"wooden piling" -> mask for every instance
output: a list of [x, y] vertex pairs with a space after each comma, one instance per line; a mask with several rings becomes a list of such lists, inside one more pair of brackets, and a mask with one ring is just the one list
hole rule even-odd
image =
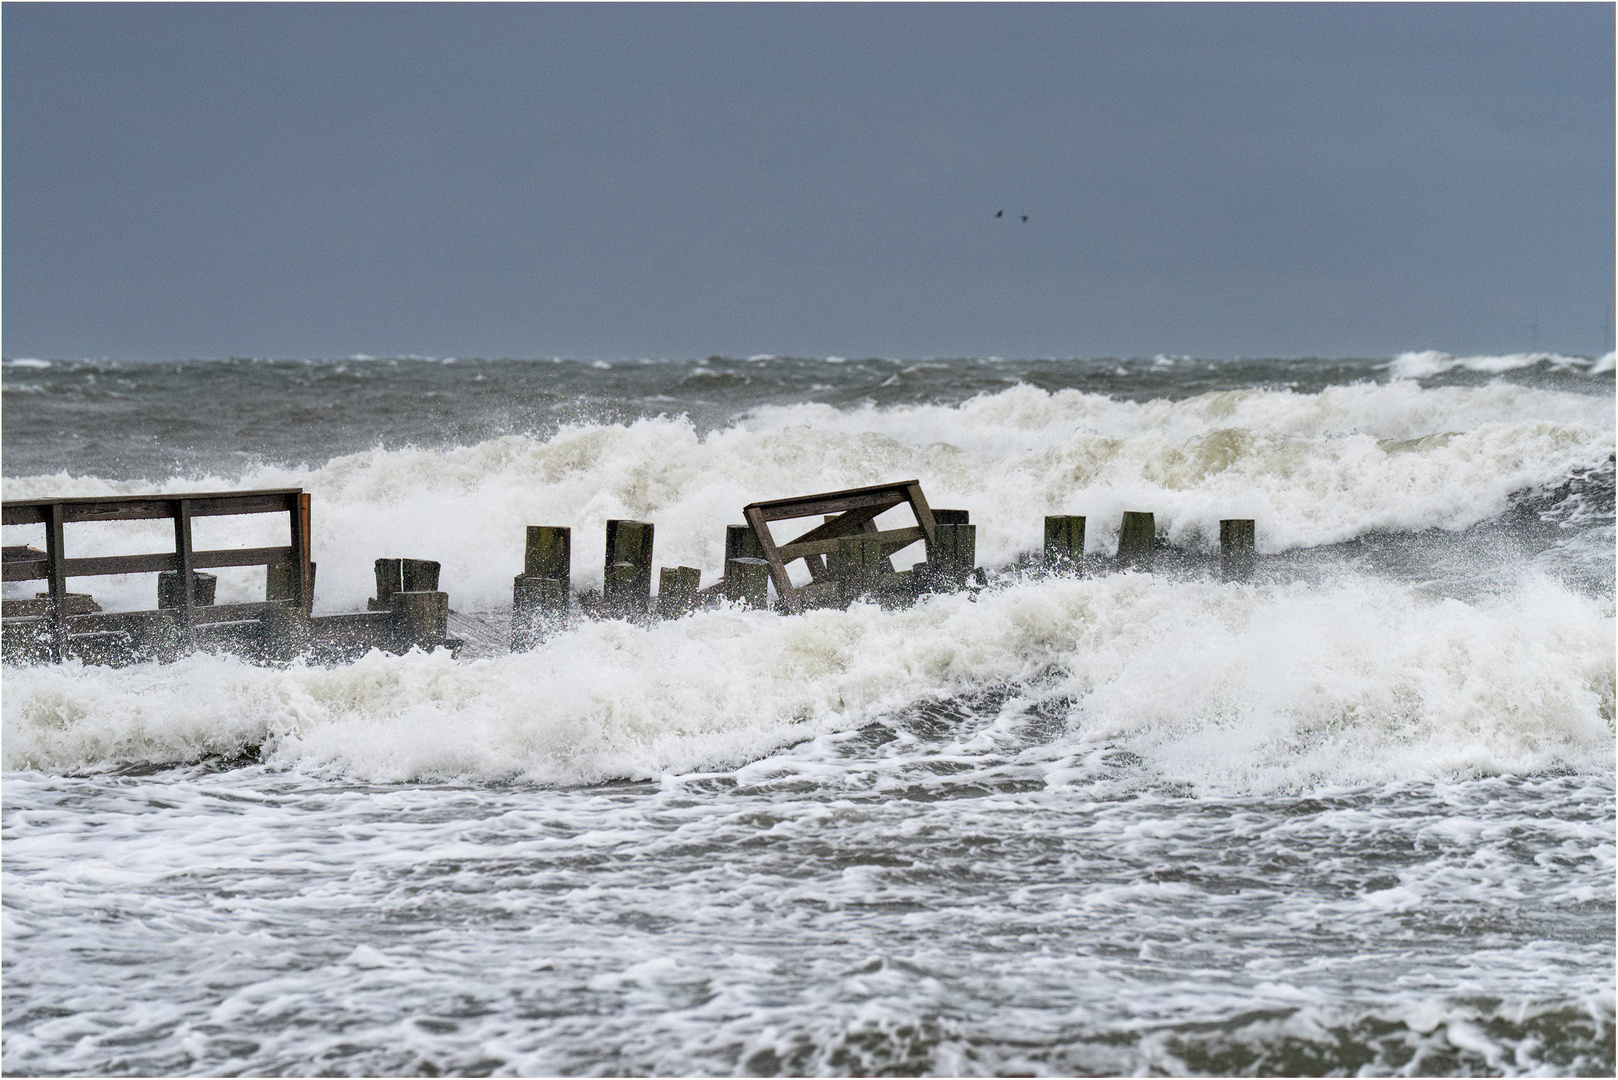
[[828, 562], [828, 570], [836, 583], [839, 602], [844, 605], [876, 594], [885, 558], [881, 539], [873, 536], [860, 535], [838, 539]]
[[734, 603], [740, 603], [752, 608], [762, 610], [768, 608], [768, 589], [770, 577], [770, 565], [767, 560], [760, 558], [736, 558], [726, 562], [723, 593], [726, 599]]
[[[266, 566], [266, 582], [265, 601], [288, 600], [297, 600], [299, 593], [299, 584], [295, 565], [291, 563], [273, 563]], [[306, 595], [312, 598], [317, 564], [311, 560], [307, 565]], [[313, 604], [305, 604], [306, 615]]]
[[527, 526], [524, 556], [524, 573], [513, 578], [512, 651], [523, 651], [540, 643], [548, 629], [561, 623], [568, 614], [571, 591], [571, 528], [559, 526]]
[[757, 609], [767, 608], [770, 569], [762, 544], [750, 525], [728, 525], [726, 531], [723, 594], [727, 600]]
[[1120, 528], [1117, 564], [1120, 569], [1136, 569], [1146, 572], [1151, 572], [1156, 548], [1155, 518], [1152, 512], [1125, 512]]
[[975, 552], [975, 524], [938, 521], [935, 527], [935, 542], [928, 561], [928, 584], [935, 588], [956, 589], [963, 588], [976, 563]]
[[1044, 517], [1044, 562], [1047, 568], [1054, 571], [1075, 571], [1081, 566], [1084, 551], [1086, 518], [1082, 516], [1062, 515], [1053, 515]]
[[369, 609], [375, 611], [391, 611], [391, 599], [394, 594], [402, 590], [402, 559], [378, 558], [375, 562], [376, 597], [368, 603]]
[[[158, 595], [157, 608], [162, 609], [179, 608], [183, 605], [179, 587], [179, 575], [177, 571], [161, 571], [158, 576]], [[217, 576], [193, 570], [191, 604], [198, 606], [213, 606], [217, 593]]]
[[412, 592], [438, 592], [441, 567], [440, 562], [429, 560], [401, 559], [401, 591]]
[[511, 629], [511, 651], [516, 652], [531, 649], [543, 641], [548, 631], [562, 624], [568, 613], [570, 591], [566, 582], [558, 579], [519, 575], [514, 578]]
[[390, 596], [390, 606], [393, 613], [396, 645], [402, 652], [414, 645], [427, 647], [444, 642], [447, 636], [448, 595], [443, 591], [399, 591]]
[[571, 565], [571, 528], [558, 526], [527, 526], [526, 533], [524, 568], [524, 576], [560, 580], [570, 587]]
[[658, 616], [663, 619], [676, 619], [693, 611], [696, 605], [701, 573], [699, 568], [683, 567], [660, 567], [657, 606]]
[[1255, 523], [1253, 519], [1221, 519], [1220, 524], [1220, 557], [1221, 577], [1223, 581], [1246, 581], [1250, 579], [1256, 558]]
[[654, 527], [652, 523], [610, 518], [606, 524], [606, 547], [604, 571], [603, 600], [608, 611], [621, 618], [637, 618], [646, 616], [650, 609]]

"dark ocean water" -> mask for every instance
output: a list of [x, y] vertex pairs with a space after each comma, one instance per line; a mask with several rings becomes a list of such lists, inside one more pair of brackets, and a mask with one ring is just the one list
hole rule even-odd
[[[582, 621], [531, 652], [467, 661], [440, 652], [278, 668], [210, 655], [122, 668], [4, 665], [3, 1071], [14, 1075], [805, 1074], [1611, 1075], [1614, 1070], [1614, 411], [1612, 358], [1415, 354], [1363, 361], [723, 359], [613, 363], [454, 359], [128, 363], [7, 360], [1, 384], [5, 497], [301, 485], [313, 494], [318, 611], [362, 609], [378, 555], [436, 558], [456, 609], [497, 614], [508, 604], [526, 523], [573, 526], [575, 585], [599, 584], [606, 518], [656, 521], [658, 563], [719, 572], [724, 528], [752, 500], [919, 476], [933, 504], [970, 509], [989, 586], [894, 611], [866, 604], [796, 616], [721, 607], [665, 624]], [[1091, 576], [1045, 575], [1031, 560], [1047, 513], [1087, 514]], [[1154, 511], [1165, 547], [1155, 574], [1106, 572], [1123, 510]], [[1262, 560], [1251, 583], [1220, 583], [1210, 561], [1222, 517], [1254, 518]], [[150, 607], [148, 579], [90, 581], [106, 607]], [[141, 532], [84, 531], [69, 554], [132, 550]], [[263, 587], [221, 572], [221, 601]], [[260, 543], [245, 524], [213, 542]]]

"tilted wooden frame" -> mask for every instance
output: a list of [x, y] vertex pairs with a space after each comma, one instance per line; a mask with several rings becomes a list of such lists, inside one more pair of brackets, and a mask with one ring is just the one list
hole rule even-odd
[[[837, 590], [824, 557], [837, 550], [840, 540], [855, 536], [879, 541], [884, 557], [917, 541], [925, 542], [930, 559], [936, 536], [934, 517], [917, 479], [894, 483], [752, 503], [744, 507], [745, 518], [762, 545], [778, 595], [788, 611], [796, 613], [818, 601], [834, 599]], [[770, 532], [768, 522], [825, 515], [834, 515], [791, 541], [777, 545]], [[916, 526], [887, 530], [876, 530], [873, 520], [883, 512], [907, 503], [915, 515]], [[802, 557], [813, 580], [801, 588], [792, 584], [786, 564]]]

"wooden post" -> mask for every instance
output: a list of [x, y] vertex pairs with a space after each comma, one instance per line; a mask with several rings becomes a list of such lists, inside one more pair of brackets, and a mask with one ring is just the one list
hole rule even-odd
[[176, 569], [178, 577], [176, 597], [182, 651], [189, 652], [194, 648], [195, 624], [193, 607], [194, 585], [192, 558], [192, 545], [191, 500], [186, 498], [176, 499], [173, 510], [176, 541]]
[[765, 558], [763, 546], [751, 526], [745, 525], [731, 525], [726, 527], [725, 558], [727, 562], [734, 558]]
[[178, 659], [180, 652], [180, 635], [176, 609], [165, 609], [142, 620], [140, 626], [140, 632], [134, 645], [138, 655], [142, 658], [167, 663]]
[[514, 580], [514, 598], [511, 631], [511, 648], [514, 652], [530, 649], [541, 643], [549, 629], [565, 620], [568, 612], [569, 592], [567, 583], [563, 580], [519, 575]]
[[[199, 571], [192, 571], [192, 606], [204, 607], [214, 605], [217, 594], [217, 576]], [[162, 609], [177, 608], [181, 605], [178, 571], [163, 571], [159, 573], [157, 608]]]
[[66, 620], [67, 616], [67, 585], [63, 531], [64, 509], [61, 503], [53, 503], [49, 506], [47, 520], [48, 608], [50, 631], [50, 650], [54, 661], [61, 662], [66, 658], [68, 639]]
[[701, 573], [699, 568], [685, 567], [671, 568], [662, 566], [659, 573], [659, 586], [657, 600], [657, 611], [660, 618], [675, 619], [689, 613], [695, 609]]
[[292, 520], [290, 531], [291, 546], [294, 554], [292, 581], [295, 600], [306, 615], [312, 611], [314, 587], [314, 564], [311, 560], [311, 493], [299, 491], [295, 495], [296, 507], [289, 505], [289, 516]]
[[652, 523], [615, 519], [606, 522], [606, 547], [604, 571], [603, 600], [608, 611], [621, 618], [643, 617], [649, 613], [650, 607], [654, 527]]
[[370, 610], [391, 610], [391, 599], [394, 594], [402, 590], [402, 559], [378, 558], [375, 563], [376, 596], [369, 604]]
[[524, 576], [558, 580], [570, 585], [571, 565], [571, 531], [570, 527], [546, 526], [528, 526], [526, 530], [524, 565]]
[[1222, 581], [1246, 581], [1250, 579], [1255, 561], [1256, 548], [1255, 539], [1255, 522], [1251, 519], [1222, 519], [1220, 523], [1221, 577]]
[[1151, 572], [1156, 546], [1155, 519], [1152, 513], [1126, 512], [1121, 523], [1117, 556], [1117, 562], [1120, 569], [1137, 569], [1147, 572]]
[[1075, 572], [1081, 567], [1084, 550], [1086, 518], [1082, 516], [1062, 515], [1044, 517], [1044, 540], [1043, 555], [1046, 568], [1055, 571]]
[[935, 527], [936, 537], [936, 554], [931, 555], [928, 561], [930, 583], [937, 587], [956, 590], [964, 587], [976, 564], [975, 551], [975, 525], [969, 524], [938, 521]]
[[401, 559], [401, 590], [408, 592], [438, 592], [441, 565], [438, 561], [411, 559]]
[[726, 526], [723, 592], [725, 599], [757, 609], [765, 609], [768, 603], [769, 564], [765, 556], [763, 546], [751, 526], [743, 524]]
[[395, 616], [396, 645], [403, 651], [414, 645], [429, 646], [443, 642], [447, 635], [448, 594], [440, 591], [402, 591], [392, 594], [390, 604]]
[[839, 601], [845, 604], [876, 593], [883, 555], [881, 539], [865, 536], [839, 538], [829, 568], [836, 582]]
[[542, 641], [548, 629], [566, 619], [571, 592], [571, 528], [556, 526], [527, 526], [525, 539], [524, 572], [513, 579], [512, 650], [519, 651], [530, 649]]

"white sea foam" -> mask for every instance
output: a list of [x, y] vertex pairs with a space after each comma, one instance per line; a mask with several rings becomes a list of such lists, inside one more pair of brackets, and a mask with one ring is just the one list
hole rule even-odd
[[122, 762], [175, 762], [259, 746], [275, 765], [384, 781], [444, 778], [574, 783], [733, 766], [785, 744], [852, 727], [922, 703], [1004, 686], [1024, 700], [1060, 698], [1068, 729], [1048, 753], [1053, 784], [1075, 754], [1110, 746], [1137, 753], [1161, 778], [1221, 790], [1263, 790], [1535, 770], [1585, 763], [1611, 753], [1614, 678], [1611, 616], [1602, 603], [1531, 578], [1509, 594], [1468, 604], [1382, 581], [1253, 588], [1130, 575], [1028, 582], [981, 595], [938, 597], [903, 612], [863, 605], [796, 616], [719, 609], [646, 629], [617, 622], [586, 623], [533, 652], [467, 664], [445, 654], [370, 655], [348, 666], [278, 669], [200, 655], [173, 665], [108, 670], [69, 665], [6, 669], [4, 752], [7, 769], [94, 770]]
[[[999, 567], [1040, 546], [1044, 514], [1086, 514], [1089, 550], [1110, 553], [1123, 511], [1151, 510], [1172, 545], [1213, 545], [1221, 517], [1254, 518], [1261, 552], [1335, 543], [1371, 532], [1464, 528], [1502, 512], [1511, 493], [1564, 479], [1570, 470], [1603, 462], [1612, 451], [1614, 420], [1610, 399], [1512, 386], [1426, 389], [1401, 381], [1331, 388], [1317, 395], [1254, 390], [1213, 393], [1183, 401], [1122, 402], [1093, 394], [1019, 386], [952, 406], [837, 409], [811, 404], [767, 408], [733, 426], [702, 436], [684, 419], [574, 425], [544, 439], [514, 435], [447, 450], [376, 450], [339, 457], [309, 469], [258, 468], [233, 476], [119, 482], [63, 475], [7, 479], [7, 498], [294, 486], [312, 491], [318, 610], [356, 610], [373, 591], [372, 560], [383, 556], [438, 559], [454, 607], [476, 611], [510, 603], [511, 577], [519, 572], [525, 525], [572, 526], [575, 586], [599, 586], [607, 518], [653, 521], [658, 564], [696, 566], [710, 583], [722, 570], [723, 525], [741, 521], [740, 507], [753, 500], [918, 477], [934, 506], [968, 508], [976, 525], [979, 563]], [[101, 555], [169, 545], [166, 524], [69, 528], [70, 555]], [[217, 546], [277, 543], [269, 519], [213, 519], [208, 526]], [[150, 607], [150, 579], [94, 581], [96, 599], [109, 608]], [[258, 577], [222, 571], [220, 601], [255, 599]], [[6, 543], [42, 542], [35, 530], [8, 528]]]

